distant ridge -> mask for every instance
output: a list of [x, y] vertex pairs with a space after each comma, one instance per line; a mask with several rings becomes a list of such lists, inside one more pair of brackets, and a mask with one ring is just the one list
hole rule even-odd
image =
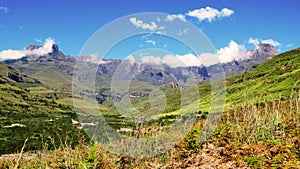
[[[119, 64], [123, 61], [119, 60], [107, 59], [99, 59], [87, 56], [80, 56], [74, 57], [66, 55], [60, 51], [58, 45], [54, 44], [52, 47], [52, 52], [42, 56], [32, 55], [26, 56], [19, 59], [3, 61], [7, 64], [18, 69], [22, 72], [42, 80], [50, 87], [54, 89], [62, 89], [70, 91], [71, 87], [73, 72], [76, 61], [78, 60], [91, 63], [89, 65], [98, 66], [98, 74], [107, 78], [109, 82]], [[148, 82], [154, 85], [166, 85], [174, 81], [170, 78], [166, 78], [170, 72], [174, 74], [175, 77], [184, 83], [188, 78], [184, 72], [188, 71], [201, 83], [209, 80], [208, 69], [213, 72], [220, 72], [220, 68], [224, 68], [225, 73], [227, 77], [247, 71], [251, 70], [252, 68], [261, 64], [278, 54], [277, 50], [271, 44], [259, 44], [256, 50], [247, 51], [251, 54], [249, 59], [227, 63], [214, 65], [207, 67], [201, 66], [183, 67], [173, 68], [167, 65], [164, 65], [164, 71], [159, 71], [147, 68], [147, 65], [135, 64], [132, 65], [128, 63], [127, 67], [127, 71], [135, 71], [138, 69], [143, 69], [144, 71], [143, 75], [139, 75], [136, 79], [144, 82]], [[40, 48], [41, 46], [30, 45], [25, 49], [30, 50], [34, 50]], [[102, 61], [100, 65], [97, 65], [98, 61]], [[51, 72], [56, 75], [51, 76]], [[52, 79], [56, 77], [58, 79]]]

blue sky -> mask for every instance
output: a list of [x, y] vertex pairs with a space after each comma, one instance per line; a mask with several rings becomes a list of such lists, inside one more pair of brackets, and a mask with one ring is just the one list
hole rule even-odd
[[294, 48], [300, 47], [300, 33], [299, 10], [300, 2], [296, 0], [279, 0], [265, 1], [253, 0], [249, 1], [235, 0], [191, 0], [187, 1], [181, 0], [127, 0], [89, 1], [77, 0], [73, 1], [59, 0], [44, 1], [28, 0], [0, 0], [0, 51], [8, 49], [22, 49], [30, 44], [39, 44], [47, 38], [53, 38], [63, 52], [70, 55], [78, 55], [80, 51], [85, 43], [93, 33], [103, 26], [116, 19], [131, 14], [143, 12], [159, 12], [173, 14], [185, 14], [190, 11], [197, 9], [209, 7], [219, 10], [227, 8], [235, 12], [228, 17], [220, 18], [210, 22], [206, 20], [200, 21], [196, 18], [189, 20], [205, 33], [217, 50], [226, 47], [232, 41], [245, 46], [248, 50], [256, 47], [248, 43], [250, 38], [261, 40], [273, 40], [281, 44], [275, 47], [282, 52]]

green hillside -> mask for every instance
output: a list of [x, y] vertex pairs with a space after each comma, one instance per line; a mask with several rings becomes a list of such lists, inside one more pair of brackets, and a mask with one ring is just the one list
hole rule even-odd
[[[0, 119], [1, 117], [0, 125], [0, 154], [20, 151], [21, 148], [26, 138], [29, 138], [26, 149], [28, 150], [41, 149], [47, 146], [52, 149], [56, 146], [60, 145], [60, 142], [68, 141], [71, 145], [76, 145], [78, 139], [84, 135], [84, 133], [78, 130], [75, 126], [71, 124], [71, 119], [76, 119], [73, 109], [70, 105], [59, 104], [56, 99], [48, 94], [54, 92], [44, 87], [39, 81], [38, 81], [25, 75], [14, 69], [9, 67], [2, 63], [0, 63], [1, 68], [0, 77]], [[7, 72], [17, 75], [24, 80], [21, 82], [17, 82], [11, 79], [6, 76]]]
[[246, 73], [227, 79], [227, 101], [228, 99], [227, 106], [231, 104], [235, 105], [235, 107], [242, 104], [245, 97], [249, 99], [254, 99], [254, 102], [258, 103], [263, 102], [284, 100], [289, 99], [293, 92], [298, 92], [300, 88], [300, 49], [296, 49], [279, 55], [267, 62]]
[[[296, 49], [276, 56], [267, 62], [246, 73], [226, 79], [227, 88], [226, 111], [223, 115], [217, 127], [205, 143], [198, 142], [204, 121], [200, 120], [198, 123], [177, 149], [180, 153], [173, 155], [167, 165], [167, 168], [196, 167], [194, 168], [226, 168], [230, 166], [234, 168], [300, 168], [300, 149], [299, 144], [300, 128], [300, 111], [299, 107], [300, 99], [299, 86], [300, 72], [300, 49]], [[209, 84], [200, 86], [200, 91], [208, 90]], [[215, 161], [210, 163], [205, 164], [200, 160]], [[210, 98], [207, 92], [202, 92], [206, 98]], [[204, 110], [208, 108], [210, 104], [205, 104], [208, 106], [203, 106]], [[184, 156], [184, 154], [189, 154], [189, 156]], [[192, 158], [197, 156], [199, 158]]]
[[[290, 99], [292, 94], [294, 94], [298, 92], [300, 88], [300, 49], [296, 49], [279, 55], [265, 63], [255, 68], [248, 72], [228, 78], [226, 80], [226, 88], [227, 92], [226, 97], [225, 111], [229, 111], [235, 109], [240, 109], [247, 106], [246, 102], [247, 100], [254, 104], [260, 105], [266, 102], [271, 102]], [[179, 89], [171, 89], [164, 87], [160, 88], [166, 93], [168, 101], [172, 105], [168, 104], [164, 113], [168, 115], [172, 114], [172, 110], [175, 110], [174, 114], [179, 114], [176, 110], [180, 110], [181, 104], [180, 100], [181, 95]], [[200, 103], [200, 112], [209, 112], [211, 100], [211, 85], [209, 84], [199, 85]], [[148, 99], [132, 99], [132, 103], [137, 106], [136, 108], [141, 110], [145, 109], [145, 105], [149, 104]], [[189, 94], [193, 94], [192, 90]]]
[[[250, 71], [245, 73], [228, 78], [226, 81], [227, 94], [226, 99], [226, 111], [234, 109], [238, 109], [247, 106], [247, 104], [245, 104], [245, 100], [251, 100], [251, 102], [259, 105], [266, 102], [271, 102], [290, 99], [292, 94], [299, 91], [300, 87], [300, 49], [296, 49], [279, 55], [274, 57], [274, 58]], [[200, 85], [199, 90], [201, 94], [202, 101], [200, 101], [202, 106], [202, 111], [209, 111], [209, 101], [211, 100], [209, 90], [210, 92], [210, 84]]]
[[38, 79], [47, 87], [58, 91], [71, 92], [72, 80], [72, 76], [73, 70], [75, 63], [75, 59], [69, 56], [65, 56], [62, 52], [59, 51], [57, 46], [53, 52], [42, 56], [27, 56], [20, 59], [12, 60], [5, 60], [4, 63], [15, 68], [19, 70], [23, 73], [31, 77]]
[[[300, 87], [299, 81], [300, 77], [300, 48], [276, 56], [272, 59], [248, 72], [226, 79], [226, 99], [225, 110], [218, 125], [206, 142], [200, 142], [199, 137], [202, 133], [202, 129], [210, 109], [211, 95], [211, 88], [210, 84], [199, 85], [200, 99], [200, 110], [197, 114], [198, 120], [191, 132], [169, 152], [145, 159], [124, 158], [106, 152], [95, 143], [93, 147], [81, 145], [75, 148], [65, 147], [53, 151], [49, 151], [36, 161], [22, 161], [22, 165], [31, 168], [38, 166], [57, 168], [99, 167], [104, 168], [220, 168], [298, 168], [300, 164], [300, 149], [299, 145], [300, 127], [299, 91]], [[50, 125], [41, 124], [41, 119], [51, 119], [58, 118], [56, 129], [62, 128], [66, 131], [73, 133], [78, 131], [72, 129], [72, 125], [65, 124], [63, 120], [73, 118], [72, 101], [67, 93], [57, 93], [58, 99], [49, 99], [41, 97], [55, 91], [49, 91], [46, 87], [36, 86], [26, 90], [1, 77], [0, 91], [2, 96], [1, 103], [4, 108], [1, 112], [1, 126], [0, 131], [7, 135], [6, 140], [13, 138], [19, 142], [10, 145], [21, 145], [13, 150], [19, 150], [26, 136], [19, 138], [16, 134], [23, 130], [28, 130], [29, 126], [34, 123], [38, 126], [32, 129], [40, 130], [40, 126], [46, 128], [38, 141], [44, 142], [45, 138], [55, 135], [51, 133], [47, 135]], [[164, 112], [145, 125], [143, 129], [160, 128], [173, 122], [182, 112], [178, 111], [181, 107], [180, 96], [180, 90], [166, 87], [159, 88], [165, 92], [168, 103]], [[99, 105], [100, 108], [108, 121], [117, 128], [131, 126], [130, 122], [124, 122], [121, 117], [114, 109]], [[137, 110], [144, 112], [148, 110], [149, 100], [142, 98], [132, 98], [131, 102]], [[79, 99], [81, 108], [90, 112], [94, 112], [93, 106]], [[194, 113], [195, 107], [194, 100], [183, 108], [189, 113]], [[26, 125], [26, 127], [3, 128], [14, 123]], [[146, 86], [134, 86], [134, 90], [142, 92]], [[15, 166], [15, 162], [9, 160], [2, 165]], [[72, 140], [78, 140], [78, 136], [69, 138]], [[99, 115], [91, 113], [91, 118]], [[145, 133], [137, 133], [141, 136], [145, 136]], [[151, 137], [151, 133], [147, 133], [146, 137]], [[33, 132], [34, 138], [39, 138]], [[30, 150], [30, 143], [26, 147]], [[62, 159], [68, 163], [61, 163]], [[192, 95], [194, 91], [188, 91]], [[28, 107], [34, 107], [33, 111]], [[69, 130], [65, 130], [68, 125]], [[7, 103], [11, 104], [5, 107]]]
[[[22, 87], [37, 86], [41, 85], [41, 82], [38, 80], [34, 78], [32, 78], [28, 76], [23, 74], [19, 71], [1, 62], [0, 63], [0, 76], [3, 82], [5, 81], [8, 82], [12, 82], [10, 83], [17, 82], [14, 80], [18, 80], [22, 83], [13, 83], [17, 86]], [[7, 75], [10, 74], [11, 76]]]
[[46, 67], [48, 68], [44, 68], [43, 70], [36, 73], [33, 76], [39, 79], [40, 80], [50, 88], [51, 88], [63, 91], [68, 91], [70, 92], [71, 87], [72, 89], [72, 78], [71, 76], [59, 71], [54, 68], [56, 67]]
[[[60, 78], [67, 81], [61, 81], [57, 79], [58, 75], [64, 74], [53, 70], [45, 70], [38, 73], [36, 77], [40, 77], [40, 80], [35, 79], [23, 74], [17, 70], [6, 65], [0, 62], [0, 110], [0, 131], [1, 135], [0, 142], [0, 154], [13, 153], [20, 151], [25, 140], [29, 138], [26, 147], [26, 151], [49, 149], [54, 149], [66, 144], [73, 146], [77, 145], [80, 141], [89, 142], [89, 138], [78, 123], [72, 125], [72, 121], [77, 121], [80, 112], [89, 112], [96, 117], [100, 115], [104, 116], [109, 123], [117, 129], [130, 124], [120, 116], [116, 111], [104, 106], [100, 105], [95, 106], [79, 97], [73, 98], [71, 93], [54, 90], [49, 87], [58, 85], [62, 87], [73, 79]], [[81, 105], [76, 114], [73, 103], [75, 98], [76, 103]], [[16, 75], [17, 78], [15, 80], [8, 77], [8, 73]], [[65, 88], [71, 88], [71, 86], [65, 86]], [[54, 80], [49, 81], [50, 78]]]

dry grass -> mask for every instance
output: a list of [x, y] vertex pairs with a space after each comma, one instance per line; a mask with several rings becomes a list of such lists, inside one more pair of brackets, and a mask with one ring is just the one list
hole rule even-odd
[[295, 94], [291, 96], [291, 100], [275, 102], [265, 103], [261, 105], [252, 104], [250, 99], [245, 108], [226, 113], [223, 116], [218, 128], [214, 132], [213, 136], [202, 145], [200, 152], [189, 150], [181, 151], [181, 154], [173, 157], [166, 166], [166, 168], [300, 168], [300, 109], [299, 105], [300, 101], [299, 94]]
[[122, 157], [109, 153], [96, 144], [89, 146], [81, 144], [74, 149], [66, 145], [54, 151], [43, 151], [32, 154], [28, 153], [23, 154], [22, 159], [17, 163], [18, 155], [0, 159], [0, 168], [12, 168], [18, 165], [22, 168], [123, 168], [163, 168], [167, 169], [176, 168], [300, 168], [300, 94], [293, 93], [290, 100], [266, 103], [259, 105], [249, 100], [245, 103], [245, 108], [225, 113], [224, 113], [220, 122], [212, 137], [202, 144], [198, 142], [205, 119], [199, 120], [191, 132], [182, 142], [177, 144], [173, 149], [168, 152], [152, 157], [140, 159], [136, 159], [128, 157]]

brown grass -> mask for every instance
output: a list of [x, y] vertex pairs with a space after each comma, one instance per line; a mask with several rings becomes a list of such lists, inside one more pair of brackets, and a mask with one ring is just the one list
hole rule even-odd
[[[188, 137], [174, 147], [171, 151], [152, 157], [140, 159], [136, 159], [114, 155], [104, 150], [97, 144], [90, 146], [81, 144], [74, 149], [66, 145], [54, 151], [49, 151], [35, 152], [33, 155], [29, 153], [25, 153], [19, 161], [20, 168], [163, 168], [167, 169], [176, 168], [300, 168], [300, 99], [299, 94], [294, 94], [290, 100], [266, 103], [259, 105], [255, 104], [250, 100], [244, 103], [247, 105], [242, 109], [224, 113], [220, 122], [212, 137], [202, 144], [193, 141], [198, 139], [205, 120], [199, 120], [192, 131], [200, 131], [196, 134], [191, 132]], [[17, 156], [14, 157], [0, 158], [0, 168], [12, 168], [17, 165]]]

